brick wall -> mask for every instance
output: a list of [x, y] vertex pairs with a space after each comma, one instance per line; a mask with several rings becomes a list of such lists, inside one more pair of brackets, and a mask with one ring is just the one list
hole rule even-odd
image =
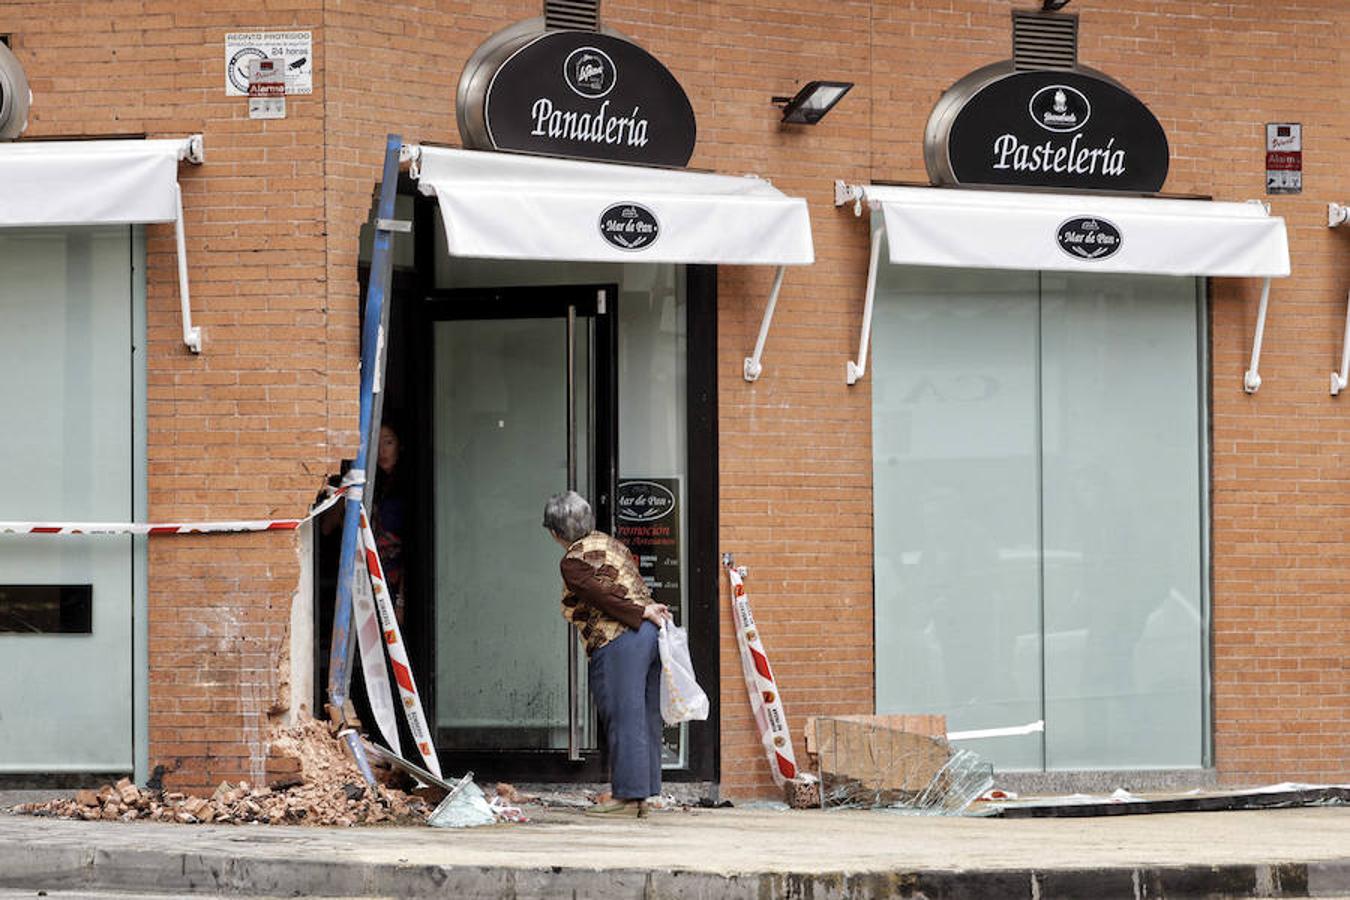
[[[125, 135], [168, 137], [204, 133], [207, 164], [181, 167], [194, 318], [205, 334], [202, 355], [189, 354], [181, 340], [173, 225], [147, 225], [149, 515], [157, 520], [261, 518], [296, 515], [312, 495], [329, 452], [326, 445], [322, 62], [321, 40], [314, 98], [292, 98], [287, 120], [263, 123], [248, 120], [245, 100], [223, 95], [223, 35], [240, 27], [317, 28], [321, 11], [320, 0], [282, 0], [222, 6], [193, 0], [117, 0], [95, 3], [44, 2], [0, 4], [0, 30], [12, 34], [12, 48], [27, 70], [34, 96], [28, 136]], [[293, 535], [154, 538], [149, 542], [150, 764], [165, 766], [168, 785], [206, 787], [224, 778], [260, 778], [268, 711], [276, 702], [298, 567]]]
[[[357, 233], [369, 207], [387, 130], [414, 141], [457, 142], [453, 95], [463, 61], [492, 31], [540, 11], [535, 0], [380, 3], [369, 0], [257, 0], [223, 7], [194, 0], [116, 0], [100, 3], [3, 2], [0, 19], [34, 85], [31, 135], [204, 132], [208, 164], [182, 169], [195, 316], [206, 332], [201, 357], [180, 344], [171, 226], [149, 226], [149, 509], [154, 519], [292, 516], [356, 443]], [[756, 0], [606, 0], [602, 17], [660, 57], [686, 86], [701, 124], [694, 166], [729, 173], [755, 171], [810, 202], [818, 264], [790, 271], [756, 384], [740, 379], [741, 360], [751, 350], [773, 273], [724, 267], [719, 279], [722, 546], [750, 568], [748, 587], [794, 724], [808, 715], [872, 710], [870, 380], [846, 387], [843, 363], [855, 353], [867, 256], [867, 223], [832, 207], [831, 180], [925, 180], [920, 139], [931, 105], [949, 84], [976, 67], [1008, 56], [1010, 3], [999, 0]], [[1350, 510], [1350, 399], [1327, 396], [1327, 373], [1337, 361], [1350, 269], [1350, 236], [1325, 228], [1325, 201], [1350, 201], [1350, 126], [1339, 43], [1350, 30], [1350, 7], [1340, 1], [1079, 0], [1083, 61], [1117, 77], [1152, 107], [1169, 133], [1174, 161], [1166, 189], [1236, 200], [1262, 196], [1263, 123], [1280, 119], [1304, 123], [1306, 194], [1271, 201], [1289, 223], [1295, 276], [1275, 285], [1259, 394], [1241, 392], [1259, 285], [1222, 279], [1213, 285], [1215, 759], [1225, 781], [1345, 778], [1350, 687], [1342, 645], [1350, 614], [1350, 551], [1343, 532]], [[298, 560], [291, 536], [156, 538], [150, 547], [151, 764], [165, 765], [170, 785], [208, 787], [223, 778], [260, 777], [263, 734], [278, 696]], [[253, 28], [315, 31], [315, 94], [289, 98], [287, 120], [259, 123], [222, 90], [223, 34]], [[733, 796], [765, 792], [770, 785], [744, 699], [733, 638], [722, 628], [723, 786]], [[820, 76], [858, 83], [821, 127], [781, 130], [767, 99]]]

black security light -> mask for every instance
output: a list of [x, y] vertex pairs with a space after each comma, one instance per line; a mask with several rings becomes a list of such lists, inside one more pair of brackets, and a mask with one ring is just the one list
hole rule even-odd
[[772, 102], [783, 108], [782, 123], [814, 125], [824, 117], [854, 85], [850, 82], [828, 81], [810, 81], [792, 97], [773, 96]]

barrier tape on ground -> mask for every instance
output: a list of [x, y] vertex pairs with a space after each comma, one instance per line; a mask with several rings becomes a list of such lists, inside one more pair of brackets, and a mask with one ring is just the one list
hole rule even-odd
[[220, 521], [216, 522], [147, 524], [143, 523], [73, 523], [0, 521], [0, 534], [101, 535], [146, 535], [232, 533], [294, 530], [327, 510], [349, 493], [359, 498], [359, 485], [344, 484], [301, 519]]
[[730, 582], [732, 608], [746, 685], [751, 705], [774, 780], [780, 786], [797, 777], [797, 768], [789, 729], [780, 694], [753, 616], [740, 572], [729, 560], [724, 565]]
[[358, 642], [362, 673], [368, 699], [376, 724], [388, 747], [401, 757], [402, 751], [397, 724], [396, 704], [385, 662], [383, 632], [378, 617], [369, 576], [364, 565], [353, 568], [352, 601], [354, 619]]
[[408, 725], [418, 750], [428, 770], [439, 778], [443, 777], [426, 720], [394, 609], [393, 601], [386, 584], [373, 533], [364, 508], [360, 516], [361, 538], [360, 542], [374, 595], [375, 605]]

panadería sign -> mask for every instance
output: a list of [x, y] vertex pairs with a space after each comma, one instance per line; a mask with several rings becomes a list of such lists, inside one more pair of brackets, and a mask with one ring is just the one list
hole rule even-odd
[[934, 184], [996, 185], [1152, 193], [1161, 190], [1169, 168], [1169, 148], [1164, 130], [1147, 106], [1108, 77], [1082, 67], [1074, 71], [1013, 71], [1009, 62], [983, 68], [959, 81], [941, 97], [929, 120], [925, 142], [925, 161]]
[[607, 33], [575, 31], [537, 31], [508, 37], [497, 52], [471, 62], [463, 77], [472, 83], [468, 89], [461, 83], [460, 102], [473, 108], [460, 110], [461, 132], [468, 147], [576, 158], [666, 166], [685, 166], [695, 149], [696, 125], [691, 104], [677, 80], [657, 59], [637, 45]]

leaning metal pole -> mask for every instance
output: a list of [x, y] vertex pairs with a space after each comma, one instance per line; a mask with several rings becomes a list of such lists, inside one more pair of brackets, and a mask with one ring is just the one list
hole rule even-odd
[[391, 281], [395, 199], [397, 192], [401, 138], [391, 134], [387, 138], [362, 334], [360, 378], [359, 429], [360, 440], [356, 459], [347, 477], [352, 486], [346, 497], [339, 565], [339, 571], [330, 650], [327, 693], [330, 716], [341, 720], [348, 695], [352, 655], [352, 590], [360, 533], [360, 515], [365, 493], [373, 484], [373, 477], [367, 476], [373, 433], [377, 434], [376, 386], [383, 381], [383, 359], [381, 335], [387, 321], [387, 300]]

